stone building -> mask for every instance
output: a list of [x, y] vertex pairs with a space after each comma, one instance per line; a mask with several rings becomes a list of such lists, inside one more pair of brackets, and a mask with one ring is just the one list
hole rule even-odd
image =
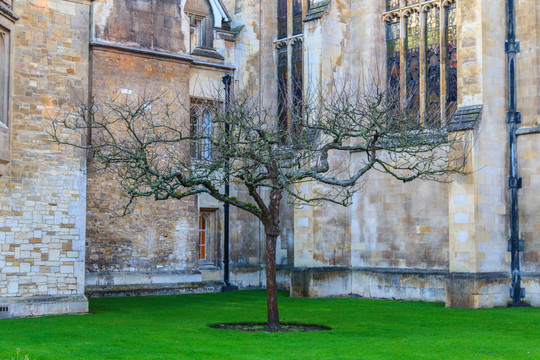
[[[135, 93], [151, 83], [157, 92], [173, 89], [191, 110], [196, 126], [205, 127], [205, 89], [222, 86], [222, 77], [232, 73], [235, 86], [243, 86], [270, 102], [287, 95], [301, 96], [306, 86], [338, 76], [357, 78], [378, 68], [388, 81], [404, 84], [401, 91], [416, 110], [439, 109], [442, 118], [468, 138], [468, 176], [456, 176], [451, 183], [418, 182], [402, 184], [380, 173], [369, 173], [362, 191], [356, 193], [352, 207], [286, 208], [278, 248], [279, 282], [295, 296], [349, 296], [446, 302], [447, 306], [480, 307], [507, 306], [512, 281], [509, 246], [510, 211], [509, 177], [508, 95], [505, 3], [485, 0], [258, 0], [0, 0], [0, 249], [0, 317], [87, 312], [87, 296], [102, 296], [217, 291], [223, 286], [223, 205], [203, 195], [180, 201], [138, 201], [130, 216], [111, 217], [126, 201], [113, 176], [94, 171], [84, 152], [55, 144], [47, 133], [54, 118], [70, 110], [75, 96], [88, 103], [92, 94], [98, 100]], [[535, 306], [540, 305], [540, 197], [534, 190], [540, 182], [538, 127], [540, 105], [537, 94], [540, 75], [538, 0], [518, 0], [516, 4], [516, 32], [521, 50], [517, 56], [517, 108], [522, 114], [517, 133], [517, 171], [522, 178], [519, 193], [519, 236], [524, 240], [520, 260], [524, 300]], [[231, 282], [243, 288], [264, 286], [263, 233], [258, 221], [244, 212], [233, 209], [230, 223]], [[68, 132], [61, 135], [84, 144], [86, 137]], [[205, 156], [202, 146], [192, 156]], [[317, 191], [315, 185], [305, 191]]]

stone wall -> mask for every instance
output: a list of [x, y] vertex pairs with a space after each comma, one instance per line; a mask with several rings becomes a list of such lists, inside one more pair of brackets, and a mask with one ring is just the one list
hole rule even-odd
[[[90, 162], [88, 177], [87, 253], [86, 264], [88, 275], [88, 285], [114, 285], [177, 282], [201, 281], [201, 275], [197, 272], [198, 212], [196, 197], [180, 200], [156, 201], [152, 198], [140, 198], [132, 207], [133, 212], [125, 216], [119, 217], [128, 202], [128, 198], [121, 188], [118, 178], [107, 172], [96, 171]], [[99, 105], [118, 96], [129, 98], [140, 95], [146, 90], [146, 95], [150, 97], [160, 96], [163, 101], [171, 100], [175, 96], [179, 96], [178, 101], [189, 105], [189, 81], [190, 63], [182, 60], [163, 59], [103, 46], [92, 46], [92, 91]], [[179, 121], [187, 122], [187, 113], [181, 112]]]
[[[0, 305], [8, 307], [8, 312], [0, 313], [1, 317], [87, 312], [88, 307], [84, 292], [86, 181], [84, 153], [72, 147], [55, 144], [47, 133], [55, 116], [63, 117], [71, 108], [71, 98], [76, 94], [85, 100], [88, 87], [88, 38], [89, 1], [50, 0], [15, 2], [13, 11], [19, 18], [13, 30], [12, 82], [11, 159], [4, 176], [0, 177]], [[60, 130], [62, 139], [80, 144], [82, 134]]]

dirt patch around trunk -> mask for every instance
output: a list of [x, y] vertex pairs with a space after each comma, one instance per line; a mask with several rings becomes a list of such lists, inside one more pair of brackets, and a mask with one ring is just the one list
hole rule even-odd
[[281, 323], [278, 329], [272, 329], [268, 327], [267, 323], [222, 323], [220, 324], [211, 325], [210, 327], [218, 329], [232, 330], [250, 332], [305, 332], [322, 331], [326, 331], [333, 330], [329, 327], [320, 325], [308, 324], [286, 323]]

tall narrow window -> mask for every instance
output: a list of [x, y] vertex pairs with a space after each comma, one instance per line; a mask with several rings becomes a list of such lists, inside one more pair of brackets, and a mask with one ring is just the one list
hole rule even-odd
[[212, 115], [210, 111], [206, 106], [206, 101], [196, 100], [191, 101], [196, 104], [192, 106], [190, 113], [190, 124], [189, 129], [191, 141], [190, 144], [190, 154], [193, 159], [203, 160], [207, 160], [211, 158], [211, 145], [212, 123]]
[[433, 126], [442, 126], [441, 120], [447, 121], [457, 106], [457, 73], [458, 69], [457, 52], [456, 0], [386, 0], [386, 12], [382, 15], [386, 23], [387, 83], [390, 88], [401, 88], [399, 92], [402, 103], [411, 116], [415, 116], [426, 125]]
[[297, 122], [293, 121], [302, 114], [303, 78], [303, 39], [302, 35], [303, 31], [303, 0], [278, 0], [278, 34], [277, 39], [274, 43], [276, 49], [277, 63], [277, 71], [279, 126], [281, 130], [288, 131], [295, 131]]
[[440, 30], [440, 13], [439, 8], [433, 7], [427, 12], [426, 33], [426, 67], [427, 71], [426, 94], [426, 108], [427, 116], [432, 117], [440, 114]]
[[285, 46], [278, 49], [277, 73], [278, 75], [278, 103], [279, 125], [281, 129], [286, 128], [287, 124], [287, 113], [288, 105], [287, 107], [288, 99], [287, 93], [288, 83], [288, 68], [287, 47]]
[[400, 2], [400, 0], [386, 0], [386, 10], [388, 11], [393, 10], [399, 8]]
[[293, 0], [293, 35], [297, 35], [302, 33], [302, 1], [300, 0]]
[[292, 120], [291, 129], [294, 131], [298, 130], [297, 128], [298, 122], [294, 119], [300, 119], [302, 115], [302, 108], [303, 86], [302, 76], [303, 68], [302, 42], [298, 41], [293, 44], [292, 61]]
[[200, 214], [199, 219], [199, 245], [198, 250], [199, 260], [206, 260], [207, 258], [207, 220], [205, 216]]
[[420, 69], [420, 29], [419, 14], [413, 11], [407, 18], [407, 38], [406, 45], [407, 46], [406, 69], [407, 107], [412, 110], [416, 110], [419, 109], [419, 91]]
[[446, 96], [446, 103], [448, 111], [452, 111], [456, 107], [457, 101], [457, 51], [456, 16], [456, 4], [452, 2], [446, 9], [446, 36], [447, 56], [446, 63], [447, 61]]
[[387, 75], [389, 88], [399, 94], [400, 74], [400, 26], [399, 22], [391, 22], [386, 25], [387, 56]]
[[281, 39], [287, 37], [287, 22], [288, 18], [287, 9], [287, 0], [278, 0], [278, 16], [277, 20], [278, 26], [278, 39]]
[[212, 117], [210, 112], [207, 108], [203, 113], [201, 134], [202, 132], [201, 151], [202, 159], [208, 160], [211, 156], [211, 139], [210, 139], [212, 131]]
[[199, 110], [195, 107], [190, 110], [190, 136], [191, 140], [190, 145], [190, 154], [193, 159], [198, 159], [200, 154], [199, 149], [199, 127], [200, 117]]

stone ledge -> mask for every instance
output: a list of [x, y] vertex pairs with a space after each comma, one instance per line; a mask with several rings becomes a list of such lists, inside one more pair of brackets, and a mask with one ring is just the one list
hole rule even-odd
[[120, 285], [86, 286], [85, 293], [89, 298], [110, 297], [139, 296], [170, 295], [193, 293], [219, 292], [225, 284], [221, 281], [208, 281], [206, 282], [172, 283], [160, 284], [142, 284]]
[[126, 285], [139, 285], [144, 284], [148, 285], [152, 284], [175, 283], [191, 283], [200, 282], [202, 278], [201, 272], [197, 270], [191, 271], [165, 271], [147, 272], [137, 271], [131, 272], [127, 271], [121, 272], [111, 272], [89, 273], [86, 274], [86, 286], [103, 286]]
[[0, 311], [0, 319], [5, 318], [30, 317], [52, 315], [79, 314], [83, 314], [88, 312], [88, 301], [86, 297], [82, 295], [76, 295], [74, 296], [40, 296], [21, 298], [22, 297], [4, 298], [0, 298]]

